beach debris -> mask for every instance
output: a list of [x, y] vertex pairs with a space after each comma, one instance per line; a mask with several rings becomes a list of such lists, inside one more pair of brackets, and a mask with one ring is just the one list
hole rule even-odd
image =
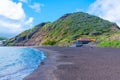
[[46, 63], [43, 61], [42, 60], [40, 64], [43, 65]]

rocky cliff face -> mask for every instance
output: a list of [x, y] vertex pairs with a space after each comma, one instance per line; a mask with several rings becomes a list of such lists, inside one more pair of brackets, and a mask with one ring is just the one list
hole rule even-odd
[[40, 31], [40, 29], [47, 23], [42, 23], [29, 30], [27, 30], [25, 31], [13, 38], [9, 39], [10, 40], [6, 42], [5, 45], [9, 45], [22, 46], [31, 46], [35, 45], [34, 41], [29, 43], [28, 41], [33, 38], [34, 35]]
[[42, 23], [29, 30], [27, 30], [15, 37], [7, 41], [6, 44], [7, 45], [25, 46], [32, 46], [49, 45], [54, 45], [67, 46], [75, 42], [77, 38], [79, 38], [83, 36], [90, 37], [97, 39], [101, 38], [98, 36], [108, 36], [119, 31], [119, 27], [117, 25], [106, 20], [104, 20], [98, 17], [87, 14], [88, 13], [76, 12], [78, 13], [74, 13], [66, 14], [57, 20], [52, 23], [48, 22], [44, 23]]

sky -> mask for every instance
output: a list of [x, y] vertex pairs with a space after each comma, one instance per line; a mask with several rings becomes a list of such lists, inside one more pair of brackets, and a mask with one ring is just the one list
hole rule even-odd
[[52, 22], [56, 20], [60, 17], [67, 13], [80, 12], [84, 12], [101, 17], [102, 18], [110, 21], [113, 22], [118, 23], [116, 24], [120, 25], [120, 6], [119, 4], [120, 0], [85, 0], [0, 0], [0, 36], [4, 36], [10, 38], [17, 35], [23, 31], [29, 29], [42, 22], [48, 22], [48, 21]]

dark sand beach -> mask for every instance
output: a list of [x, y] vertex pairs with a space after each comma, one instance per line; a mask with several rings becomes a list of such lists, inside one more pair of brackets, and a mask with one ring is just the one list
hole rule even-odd
[[31, 74], [25, 78], [23, 79], [26, 80], [120, 80], [120, 49], [118, 48], [100, 48], [92, 47], [94, 48], [88, 47], [81, 47], [77, 48], [67, 47], [40, 47], [36, 49], [38, 49], [46, 51], [49, 55], [49, 56], [46, 60], [44, 65], [40, 65], [37, 70], [36, 70]]

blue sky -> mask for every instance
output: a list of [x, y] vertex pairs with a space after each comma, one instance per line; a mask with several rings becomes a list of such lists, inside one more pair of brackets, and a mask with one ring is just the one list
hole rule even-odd
[[[86, 12], [90, 4], [94, 2], [96, 0], [26, 0], [29, 2], [27, 3], [29, 4], [23, 3], [23, 7], [25, 11], [25, 13], [26, 13], [28, 17], [34, 17], [34, 20], [33, 25], [39, 24], [40, 22], [53, 21], [54, 21], [60, 17], [67, 13], [70, 13], [78, 11], [82, 11]], [[40, 10], [37, 12], [29, 7], [28, 4], [30, 5], [34, 5], [32, 4], [37, 3], [43, 6], [40, 6]], [[13, 1], [19, 2], [19, 0], [15, 0]]]
[[0, 3], [0, 36], [12, 37], [18, 34], [27, 29], [31, 28], [36, 25], [42, 22], [52, 21], [50, 22], [52, 22], [56, 20], [60, 17], [67, 13], [71, 13], [80, 11], [81, 12], [86, 12], [90, 14], [95, 15], [113, 22], [116, 22], [119, 26], [120, 24], [120, 18], [119, 14], [120, 14], [119, 8], [120, 10], [119, 0], [114, 0], [114, 2], [111, 0], [1, 0]]
[[88, 7], [94, 0], [43, 0], [39, 1], [39, 2], [44, 4], [44, 7], [41, 7], [41, 11], [39, 15], [36, 16], [39, 16], [39, 19], [37, 19], [41, 21], [39, 22], [48, 21], [53, 21], [57, 19], [61, 16], [67, 13], [69, 13], [77, 11], [77, 10], [86, 12], [86, 11]]

